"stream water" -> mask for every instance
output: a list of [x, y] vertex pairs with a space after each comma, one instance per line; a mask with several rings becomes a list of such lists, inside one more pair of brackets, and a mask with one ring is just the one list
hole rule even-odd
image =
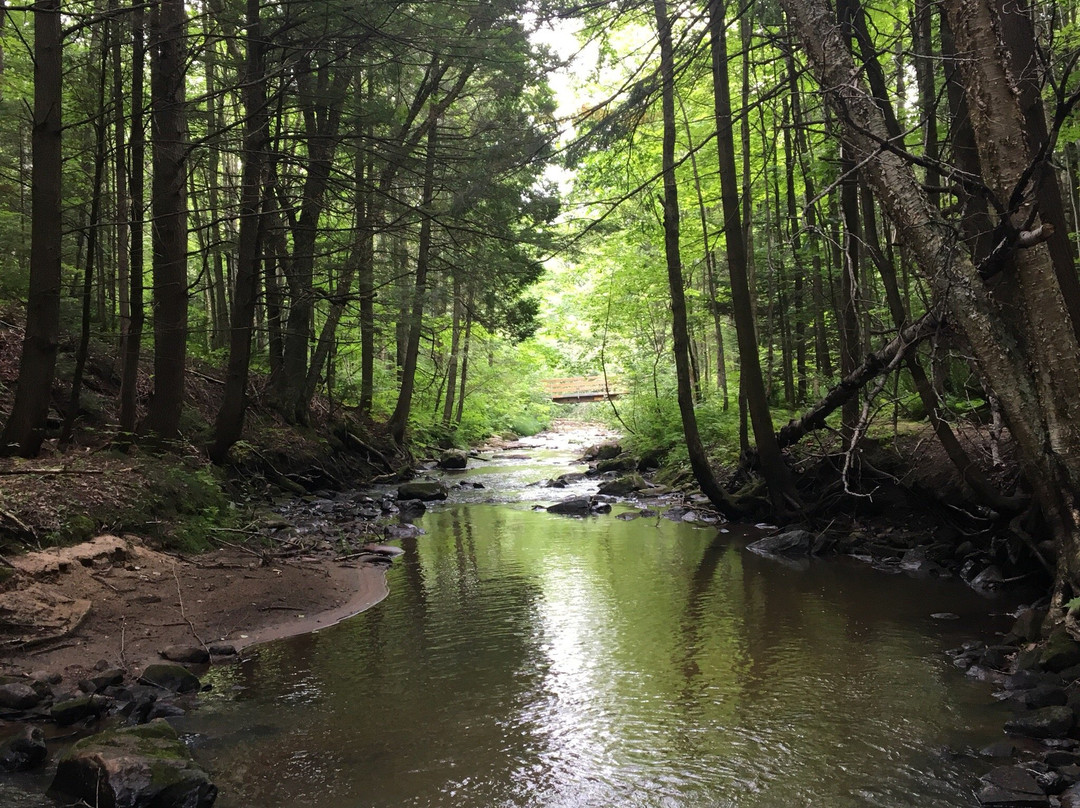
[[[372, 808], [376, 806], [574, 808], [609, 806], [914, 807], [977, 805], [972, 789], [989, 764], [963, 752], [1000, 738], [1005, 712], [989, 691], [952, 667], [943, 649], [1008, 626], [984, 615], [997, 608], [958, 583], [886, 575], [853, 561], [828, 559], [798, 570], [748, 553], [742, 547], [753, 530], [724, 532], [653, 517], [623, 521], [611, 515], [576, 520], [533, 510], [531, 504], [571, 494], [527, 485], [574, 469], [567, 465], [577, 448], [556, 437], [494, 457], [458, 479], [476, 483], [418, 521], [427, 534], [408, 541], [388, 574], [391, 595], [382, 604], [333, 628], [264, 646], [249, 661], [212, 670], [213, 694], [179, 724], [221, 788], [221, 808]], [[961, 619], [944, 623], [929, 617], [934, 612], [955, 612]]]

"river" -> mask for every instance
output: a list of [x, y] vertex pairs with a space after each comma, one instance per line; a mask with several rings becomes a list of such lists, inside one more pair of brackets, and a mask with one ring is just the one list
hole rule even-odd
[[[221, 808], [364, 808], [406, 806], [461, 808], [751, 807], [974, 806], [976, 778], [990, 767], [967, 752], [999, 739], [1006, 710], [994, 702], [988, 685], [972, 682], [951, 665], [944, 649], [1009, 626], [986, 613], [1001, 609], [954, 581], [922, 580], [879, 572], [850, 559], [824, 560], [799, 570], [743, 550], [757, 530], [698, 526], [660, 518], [558, 517], [533, 508], [573, 493], [528, 485], [567, 471], [578, 446], [547, 436], [500, 453], [455, 479], [485, 486], [461, 489], [417, 522], [427, 534], [402, 542], [404, 553], [388, 572], [390, 596], [378, 606], [331, 629], [263, 646], [244, 662], [211, 670], [214, 691], [179, 725], [220, 787]], [[938, 612], [956, 613], [959, 621], [934, 620]]]

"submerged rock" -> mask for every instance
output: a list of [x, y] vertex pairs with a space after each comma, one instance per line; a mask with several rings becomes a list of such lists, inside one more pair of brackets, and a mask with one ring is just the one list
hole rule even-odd
[[814, 542], [814, 534], [804, 530], [792, 530], [757, 540], [747, 545], [747, 549], [759, 555], [804, 556], [809, 554]]
[[61, 758], [50, 789], [50, 794], [83, 801], [101, 808], [210, 808], [216, 799], [217, 789], [207, 774], [194, 763], [187, 748], [170, 725], [161, 718], [145, 725], [111, 730], [80, 740]]
[[419, 500], [424, 501], [445, 500], [448, 495], [448, 490], [442, 483], [435, 481], [414, 481], [400, 485], [397, 492], [397, 500]]

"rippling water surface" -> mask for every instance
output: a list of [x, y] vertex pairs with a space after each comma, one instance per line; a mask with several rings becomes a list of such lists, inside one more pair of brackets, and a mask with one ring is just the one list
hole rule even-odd
[[[991, 626], [980, 620], [988, 605], [958, 584], [889, 576], [844, 560], [818, 562], [802, 572], [743, 551], [744, 536], [652, 518], [625, 522], [609, 516], [578, 520], [531, 511], [527, 504], [449, 504], [420, 520], [428, 534], [402, 544], [406, 552], [389, 572], [390, 596], [381, 605], [330, 630], [266, 646], [243, 665], [214, 669], [215, 693], [181, 727], [195, 736], [198, 756], [222, 788], [219, 806], [346, 808], [393, 806], [596, 808], [611, 806], [888, 807], [974, 806], [974, 779], [989, 767], [960, 752], [999, 739], [1004, 715], [985, 687], [966, 680], [941, 652]], [[928, 615], [948, 610], [963, 620], [942, 624]]]

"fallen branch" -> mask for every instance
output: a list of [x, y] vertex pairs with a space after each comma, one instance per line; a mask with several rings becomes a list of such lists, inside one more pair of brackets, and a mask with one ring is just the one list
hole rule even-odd
[[792, 446], [810, 432], [823, 428], [827, 417], [856, 395], [860, 389], [876, 377], [888, 371], [911, 348], [932, 334], [941, 324], [941, 315], [932, 310], [904, 329], [891, 341], [878, 351], [869, 355], [861, 366], [853, 371], [836, 385], [818, 402], [797, 419], [793, 419], [776, 433], [780, 449]]

